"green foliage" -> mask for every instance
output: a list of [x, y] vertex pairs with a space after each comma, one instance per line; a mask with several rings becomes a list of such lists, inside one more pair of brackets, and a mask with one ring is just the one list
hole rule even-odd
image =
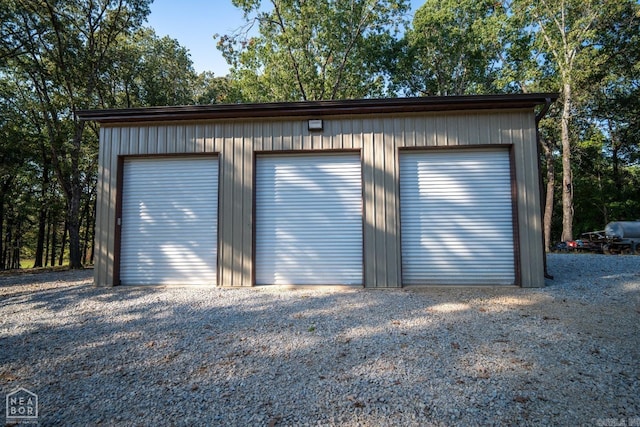
[[195, 92], [194, 96], [197, 104], [203, 105], [208, 104], [231, 103], [236, 103], [241, 102], [241, 94], [238, 92], [237, 87], [229, 77], [217, 77], [211, 72], [204, 72], [198, 76], [195, 86]]
[[638, 180], [640, 145], [640, 4], [632, 1], [609, 2], [601, 20], [596, 23], [593, 32], [593, 57], [591, 63], [580, 72], [578, 83], [585, 88], [581, 101], [582, 107], [580, 120], [588, 123], [590, 132], [583, 132], [577, 135], [577, 158], [579, 163], [573, 171], [576, 178], [576, 224], [582, 231], [594, 223], [604, 224], [609, 221], [620, 220], [634, 220], [640, 218], [640, 188]]
[[[119, 37], [129, 34], [142, 23], [149, 11], [148, 7], [150, 0], [130, 0], [126, 1], [106, 0], [1, 0], [4, 18], [0, 31], [0, 43], [1, 73], [16, 82], [16, 87], [21, 88], [22, 104], [14, 107], [27, 113], [40, 136], [38, 147], [43, 154], [41, 166], [43, 171], [53, 169], [66, 203], [65, 227], [68, 231], [71, 268], [82, 267], [80, 247], [82, 191], [96, 174], [95, 138], [87, 140], [85, 133], [85, 123], [78, 121], [74, 113], [79, 109], [101, 107], [102, 77], [111, 66], [111, 53]], [[47, 184], [48, 174], [42, 173], [42, 194]], [[39, 223], [46, 219], [46, 211], [40, 208]], [[39, 241], [44, 232], [40, 226]]]
[[233, 3], [244, 11], [248, 29], [254, 24], [258, 25], [259, 36], [249, 38], [245, 31], [230, 35], [218, 36], [218, 47], [231, 66], [231, 75], [240, 92], [242, 100], [255, 102], [359, 98], [385, 95], [387, 83], [384, 68], [397, 44], [396, 34], [403, 22], [403, 15], [408, 9], [406, 0], [273, 0], [266, 2], [255, 0], [234, 0]]
[[428, 1], [416, 12], [412, 26], [405, 35], [405, 53], [398, 65], [393, 76], [396, 87], [404, 93], [410, 95], [457, 95], [491, 93], [496, 91], [494, 84], [500, 64], [506, 20], [506, 9], [498, 2], [491, 0], [444, 0], [440, 1]]
[[598, 121], [602, 123], [609, 135], [609, 150], [614, 159], [636, 165], [640, 160], [640, 6], [632, 2], [616, 2], [615, 18], [610, 21], [608, 25], [599, 27], [597, 35], [598, 51], [602, 57], [603, 67], [591, 68], [585, 79], [585, 83], [590, 89], [590, 95], [586, 101], [588, 113]]
[[151, 28], [141, 28], [132, 34], [119, 36], [118, 42], [110, 52], [112, 66], [101, 75], [101, 82], [105, 87], [102, 98], [105, 107], [125, 107], [129, 108], [149, 106], [186, 105], [194, 103], [194, 93], [198, 83], [198, 76], [195, 71], [187, 49], [179, 45], [178, 41], [167, 37], [159, 38]]

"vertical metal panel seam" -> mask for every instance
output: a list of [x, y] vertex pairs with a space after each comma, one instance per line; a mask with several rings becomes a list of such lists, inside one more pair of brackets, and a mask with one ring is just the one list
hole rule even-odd
[[364, 204], [363, 213], [363, 222], [364, 226], [363, 233], [363, 256], [364, 274], [363, 281], [365, 287], [375, 287], [375, 251], [371, 248], [373, 247], [372, 240], [374, 240], [372, 222], [372, 211], [373, 207], [372, 198], [373, 174], [373, 169], [371, 165], [372, 153], [372, 146], [370, 139], [365, 131], [364, 119], [358, 117], [356, 127], [359, 131], [356, 138], [356, 131], [352, 125], [352, 132], [355, 140], [359, 140], [361, 147], [362, 169], [363, 182], [362, 187]]
[[251, 256], [252, 238], [250, 225], [252, 220], [252, 189], [251, 185], [253, 148], [253, 127], [249, 124], [245, 124], [243, 128], [242, 165], [243, 172], [242, 177], [242, 213], [242, 240], [241, 244], [242, 262], [242, 277], [241, 286], [247, 286], [251, 285], [251, 268], [252, 270]]
[[363, 254], [367, 262], [365, 262], [365, 278], [364, 282], [366, 287], [375, 287], [376, 280], [375, 273], [376, 269], [375, 248], [374, 223], [374, 219], [373, 186], [374, 178], [372, 161], [373, 157], [373, 145], [370, 140], [372, 136], [366, 132], [366, 119], [360, 119], [361, 128], [362, 134], [363, 156], [365, 160], [363, 167], [363, 174], [365, 178], [363, 182], [363, 190], [365, 193], [365, 210], [363, 214], [366, 226], [363, 238], [365, 249]]
[[[531, 249], [529, 243], [531, 241], [530, 230], [531, 217], [529, 216], [530, 210], [530, 195], [527, 189], [529, 170], [527, 159], [529, 153], [529, 148], [524, 142], [521, 126], [517, 142], [514, 135], [516, 126], [521, 124], [520, 115], [516, 113], [510, 113], [508, 116], [511, 120], [509, 129], [511, 133], [512, 138], [517, 146], [518, 160], [517, 168], [518, 172], [517, 180], [518, 184], [519, 213], [518, 217], [520, 226], [519, 231], [520, 243], [519, 241], [520, 255], [521, 259], [526, 259], [531, 260]], [[530, 270], [531, 266], [529, 262], [522, 266], [520, 281], [520, 287], [530, 283]]]
[[372, 161], [373, 169], [373, 196], [374, 222], [373, 233], [375, 236], [375, 247], [374, 252], [376, 260], [376, 282], [375, 286], [379, 288], [381, 280], [384, 276], [383, 272], [386, 266], [381, 257], [384, 243], [381, 239], [380, 232], [380, 227], [382, 220], [380, 193], [383, 186], [381, 176], [380, 165], [381, 161], [379, 156], [384, 155], [382, 146], [383, 142], [383, 137], [380, 120], [373, 120], [372, 133], [372, 137], [373, 157]]
[[387, 249], [385, 253], [386, 270], [385, 287], [394, 287], [398, 285], [396, 280], [398, 268], [396, 256], [397, 238], [397, 219], [396, 215], [397, 209], [397, 194], [396, 190], [397, 180], [397, 170], [396, 166], [398, 146], [406, 137], [405, 120], [396, 119], [392, 121], [393, 125], [393, 130], [391, 142], [386, 149], [386, 160], [384, 165], [385, 171], [385, 196], [386, 200], [385, 223], [385, 245]]

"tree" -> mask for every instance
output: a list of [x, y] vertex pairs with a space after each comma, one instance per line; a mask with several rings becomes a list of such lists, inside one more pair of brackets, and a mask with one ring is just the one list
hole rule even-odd
[[200, 105], [226, 103], [236, 103], [241, 102], [241, 95], [236, 84], [228, 77], [216, 77], [213, 72], [203, 72], [197, 77], [197, 81], [195, 87], [195, 102]]
[[[259, 0], [232, 0], [233, 4], [244, 11], [247, 30], [257, 23], [259, 36], [249, 38], [245, 30], [232, 35], [217, 36], [219, 48], [231, 66], [231, 76], [237, 82], [243, 101], [284, 101], [358, 98], [384, 95], [388, 78], [383, 68], [396, 45], [395, 34], [403, 23], [403, 15], [408, 9], [407, 0], [272, 0], [268, 2]], [[268, 11], [265, 2], [271, 7]]]
[[405, 33], [405, 53], [398, 66], [393, 77], [397, 87], [406, 94], [423, 96], [436, 95], [440, 96], [491, 93], [497, 90], [494, 85], [500, 65], [501, 53], [504, 47], [502, 39], [506, 20], [505, 9], [500, 2], [489, 0], [450, 0], [434, 1], [427, 1], [416, 13], [411, 28]]
[[167, 36], [159, 38], [151, 28], [142, 28], [131, 34], [124, 34], [118, 37], [117, 43], [109, 53], [109, 62], [114, 65], [104, 72], [100, 82], [100, 100], [104, 107], [112, 108], [123, 107], [130, 108], [146, 106], [189, 105], [195, 102], [196, 92], [200, 86], [200, 80], [193, 67], [188, 50], [180, 45], [178, 41]]
[[563, 213], [562, 240], [573, 240], [574, 196], [574, 187], [571, 163], [572, 149], [571, 122], [576, 108], [574, 104], [576, 97], [580, 95], [580, 88], [577, 84], [580, 72], [599, 65], [592, 60], [598, 57], [594, 52], [597, 26], [605, 22], [610, 15], [612, 2], [604, 0], [560, 0], [556, 1], [544, 0], [515, 0], [513, 4], [513, 17], [521, 22], [521, 29], [533, 31], [533, 42], [536, 48], [542, 55], [544, 61], [556, 71], [561, 103], [563, 108], [560, 119], [562, 154], [562, 208]]
[[[596, 28], [596, 38], [598, 49], [600, 67], [590, 69], [582, 77], [582, 83], [588, 88], [589, 96], [585, 102], [591, 125], [599, 130], [599, 148], [604, 178], [602, 182], [603, 190], [602, 200], [605, 223], [611, 220], [632, 220], [640, 218], [640, 190], [638, 184], [640, 164], [640, 4], [633, 1], [619, 1], [612, 5], [610, 14], [611, 18]], [[589, 200], [592, 183], [597, 182], [593, 176], [594, 160], [581, 156], [592, 163], [582, 169], [586, 183], [584, 192]], [[584, 154], [586, 150], [581, 150], [579, 154]], [[591, 141], [592, 137], [583, 141]]]
[[[187, 49], [179, 45], [178, 41], [167, 36], [159, 38], [153, 34], [144, 37], [140, 48], [142, 52], [141, 71], [139, 75], [139, 86], [143, 94], [141, 104], [146, 106], [181, 105], [194, 103], [194, 88], [197, 77]], [[153, 31], [146, 28], [142, 33]]]
[[149, 12], [149, 0], [2, 0], [3, 18], [9, 19], [1, 27], [0, 57], [16, 76], [30, 83], [37, 99], [51, 155], [52, 166], [66, 198], [67, 224], [69, 235], [70, 268], [82, 268], [80, 245], [80, 215], [82, 192], [87, 175], [81, 169], [84, 155], [94, 155], [82, 146], [86, 124], [76, 118], [74, 113], [79, 109], [92, 108], [99, 106], [98, 88], [101, 75], [110, 65], [107, 60], [120, 35], [128, 33], [139, 25]]
[[540, 146], [542, 150], [542, 156], [541, 161], [543, 166], [544, 180], [547, 183], [544, 191], [545, 197], [543, 211], [543, 226], [544, 246], [545, 252], [549, 252], [552, 244], [552, 229], [555, 198], [556, 172], [556, 158], [555, 153], [557, 149], [558, 133], [558, 128], [555, 124], [558, 117], [557, 109], [552, 109], [547, 113], [547, 117], [538, 124], [538, 135]]
[[603, 124], [608, 140], [607, 148], [611, 154], [614, 180], [618, 192], [623, 189], [621, 165], [637, 162], [640, 158], [640, 5], [636, 1], [616, 2], [615, 20], [607, 25], [598, 27], [598, 42], [603, 59], [603, 66], [592, 71], [585, 79], [585, 84], [589, 85], [592, 95], [588, 101], [589, 114], [597, 121]]
[[28, 128], [22, 115], [12, 102], [14, 93], [10, 89], [10, 85], [6, 78], [0, 78], [0, 104], [3, 113], [0, 117], [0, 269], [8, 269], [19, 268], [19, 249], [17, 260], [15, 249], [20, 247], [20, 232], [25, 219], [23, 209], [25, 200], [20, 200], [20, 196], [25, 188], [25, 178], [30, 158], [28, 139]]

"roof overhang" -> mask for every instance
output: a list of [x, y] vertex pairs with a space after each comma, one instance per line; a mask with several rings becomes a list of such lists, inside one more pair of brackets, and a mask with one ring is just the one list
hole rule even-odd
[[235, 104], [222, 104], [187, 106], [176, 106], [123, 109], [79, 110], [75, 113], [80, 120], [107, 123], [146, 122], [169, 121], [227, 119], [291, 117], [300, 116], [315, 117], [345, 115], [378, 114], [499, 109], [510, 109], [533, 108], [538, 105], [547, 105], [558, 98], [558, 93], [535, 93], [529, 94], [450, 96], [438, 96], [403, 98], [343, 100], [333, 101], [314, 101], [275, 103]]

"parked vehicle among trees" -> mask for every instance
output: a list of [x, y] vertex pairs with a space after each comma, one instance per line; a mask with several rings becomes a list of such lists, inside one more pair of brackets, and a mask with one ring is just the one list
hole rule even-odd
[[582, 233], [580, 239], [562, 242], [555, 246], [557, 251], [565, 251], [592, 252], [608, 254], [633, 254], [640, 255], [640, 220], [635, 221], [629, 221], [611, 222], [607, 224], [604, 230]]

